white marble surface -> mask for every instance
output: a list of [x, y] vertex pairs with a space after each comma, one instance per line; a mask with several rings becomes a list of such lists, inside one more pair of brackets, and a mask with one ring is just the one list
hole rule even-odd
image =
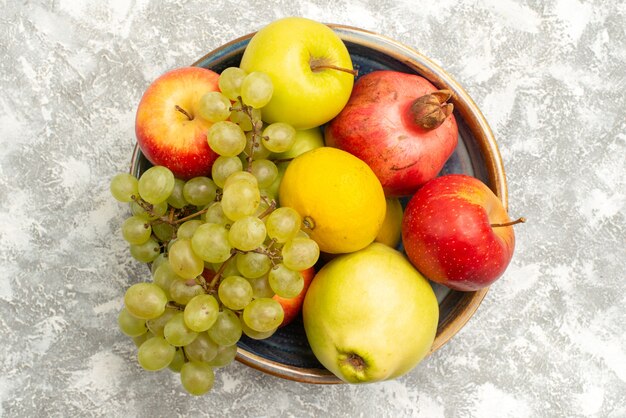
[[[405, 0], [265, 2], [120, 0], [118, 1], [0, 1], [0, 166], [0, 416], [209, 416], [518, 417], [626, 417], [626, 98], [626, 3], [621, 0], [483, 0], [414, 2]], [[214, 392], [198, 399], [183, 394], [175, 374], [143, 372], [134, 361], [134, 345], [116, 330], [116, 318], [125, 287], [141, 278], [145, 267], [132, 260], [118, 234], [126, 209], [109, 198], [108, 181], [115, 172], [127, 170], [134, 141], [134, 110], [147, 84], [167, 69], [187, 65], [219, 45], [285, 15], [300, 15], [323, 21], [357, 26], [389, 36], [433, 58], [464, 86], [483, 111], [495, 132], [508, 174], [511, 215], [528, 217], [529, 223], [517, 228], [518, 248], [506, 275], [494, 285], [474, 318], [455, 338], [405, 377], [385, 383], [357, 386], [313, 386], [281, 380], [236, 364], [218, 373]]]

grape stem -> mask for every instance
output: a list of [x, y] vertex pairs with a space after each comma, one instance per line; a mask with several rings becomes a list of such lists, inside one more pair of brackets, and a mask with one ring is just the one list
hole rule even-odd
[[285, 162], [289, 162], [293, 160], [293, 158], [282, 158], [284, 159], [279, 159], [271, 160], [275, 163], [273, 164], [277, 164]]
[[198, 211], [182, 218], [176, 220], [171, 222], [171, 224], [175, 226], [176, 225], [182, 223], [186, 221], [194, 218], [207, 212], [209, 208], [205, 208], [203, 209]]
[[262, 195], [262, 199], [269, 205], [267, 209], [258, 216], [261, 219], [273, 212], [276, 208], [277, 203], [276, 202], [273, 198], [270, 202], [268, 202], [266, 197]]
[[184, 310], [184, 306], [172, 301], [169, 301], [166, 306], [167, 307], [175, 309], [182, 311]]
[[205, 292], [206, 293], [210, 294], [211, 292], [211, 290], [203, 275], [199, 275], [195, 280], [197, 284], [198, 284], [202, 287]]
[[251, 165], [253, 161], [253, 157], [255, 149], [258, 145], [258, 142], [261, 137], [261, 133], [263, 125], [261, 120], [255, 121], [252, 112], [252, 107], [244, 104], [240, 95], [237, 100], [241, 107], [239, 108], [234, 108], [234, 110], [241, 111], [248, 117], [251, 123], [252, 127], [251, 143], [250, 147], [250, 151], [246, 158], [247, 162], [246, 170], [250, 173], [252, 169]]
[[238, 252], [237, 250], [233, 250], [231, 253], [230, 257], [225, 261], [222, 264], [212, 279], [208, 286], [209, 286], [209, 292], [211, 293], [215, 293], [221, 277], [228, 263], [235, 257]]

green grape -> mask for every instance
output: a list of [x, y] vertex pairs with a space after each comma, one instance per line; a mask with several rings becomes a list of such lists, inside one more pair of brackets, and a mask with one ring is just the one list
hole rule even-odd
[[250, 328], [255, 331], [262, 332], [267, 332], [277, 327], [282, 323], [284, 316], [284, 312], [279, 302], [270, 298], [258, 298], [260, 299], [255, 299], [246, 306], [243, 311], [243, 322]]
[[161, 316], [150, 320], [146, 321], [146, 325], [152, 334], [160, 337], [164, 337], [164, 328], [167, 323], [179, 310], [174, 308], [167, 307]]
[[262, 72], [252, 72], [245, 77], [241, 85], [241, 98], [244, 103], [254, 108], [262, 108], [271, 100], [273, 92], [273, 84], [270, 77], [266, 74]]
[[234, 344], [229, 346], [219, 346], [217, 354], [214, 359], [209, 362], [208, 364], [213, 367], [223, 367], [231, 363], [235, 359], [237, 352], [237, 346], [238, 345]]
[[186, 363], [184, 354], [182, 348], [177, 348], [174, 357], [168, 366], [169, 369], [173, 371], [173, 372], [180, 373], [182, 366]]
[[256, 178], [252, 173], [245, 171], [239, 171], [231, 174], [226, 180], [223, 188], [227, 188], [231, 184], [235, 182], [240, 180], [247, 181], [251, 185], [258, 188], [258, 182]]
[[278, 174], [278, 170], [276, 166], [273, 162], [266, 159], [257, 159], [251, 163], [251, 167], [250, 171], [257, 179], [259, 189], [265, 188], [271, 186]]
[[121, 331], [126, 335], [130, 337], [137, 337], [147, 332], [148, 330], [146, 327], [146, 320], [144, 319], [137, 318], [130, 313], [125, 307], [120, 312], [118, 316], [118, 325]]
[[177, 238], [184, 239], [191, 239], [194, 233], [199, 226], [204, 223], [200, 220], [190, 220], [183, 223], [178, 227], [177, 234]]
[[201, 118], [213, 123], [225, 120], [229, 117], [230, 113], [231, 103], [229, 99], [220, 92], [208, 92], [201, 97], [198, 106], [198, 113]]
[[232, 100], [236, 100], [241, 94], [241, 85], [243, 81], [247, 74], [245, 71], [237, 67], [229, 67], [223, 70], [218, 80], [218, 85], [221, 91], [228, 99]]
[[154, 277], [154, 273], [155, 273], [157, 268], [165, 261], [167, 261], [167, 258], [165, 253], [160, 253], [152, 262], [150, 266], [151, 272], [151, 273]]
[[227, 216], [223, 213], [221, 202], [214, 202], [207, 207], [205, 212], [202, 216], [202, 220], [207, 223], [212, 223], [222, 225], [226, 225], [231, 223]]
[[209, 362], [214, 359], [217, 354], [219, 347], [219, 345], [209, 338], [209, 335], [205, 332], [203, 332], [198, 334], [197, 338], [189, 344], [184, 347], [185, 353], [190, 360], [193, 361]]
[[170, 241], [174, 237], [175, 230], [174, 226], [168, 223], [162, 222], [158, 222], [153, 224], [152, 229], [153, 234], [161, 241], [164, 242]]
[[246, 147], [244, 150], [244, 152], [247, 156], [252, 155], [253, 159], [265, 159], [269, 157], [271, 153], [264, 145], [262, 141], [260, 134], [253, 142], [253, 132], [246, 132]]
[[160, 217], [164, 216], [168, 209], [168, 205], [166, 201], [159, 203], [154, 205], [148, 204], [152, 209], [152, 213], [150, 213], [144, 209], [141, 205], [134, 201], [130, 203], [131, 212], [135, 216], [137, 216], [151, 221], [159, 218]]
[[126, 203], [132, 201], [134, 197], [139, 197], [138, 186], [138, 179], [127, 173], [118, 173], [112, 179], [110, 185], [110, 191], [112, 195], [117, 201]]
[[169, 248], [169, 261], [172, 268], [175, 273], [185, 279], [192, 279], [201, 274], [204, 269], [204, 264], [202, 258], [195, 253], [192, 248], [192, 241], [187, 239], [177, 239], [175, 243]]
[[184, 346], [192, 342], [199, 334], [187, 327], [184, 320], [184, 315], [181, 311], [172, 316], [169, 321], [165, 325], [164, 330], [164, 336], [167, 342], [172, 345], [178, 347]]
[[257, 299], [260, 298], [269, 298], [274, 297], [275, 293], [272, 289], [269, 283], [268, 275], [266, 274], [262, 276], [257, 278], [247, 278], [248, 282], [250, 283], [253, 290], [253, 298]]
[[167, 203], [171, 206], [177, 209], [180, 209], [186, 206], [188, 203], [183, 194], [183, 189], [185, 185], [185, 181], [181, 179], [175, 178], [174, 188], [173, 188], [172, 192], [168, 198]]
[[255, 278], [260, 277], [267, 273], [271, 266], [271, 262], [268, 256], [264, 254], [253, 252], [249, 252], [245, 253], [238, 253], [236, 257], [236, 266], [239, 272], [246, 278]]
[[205, 223], [197, 228], [191, 240], [191, 244], [194, 251], [201, 259], [213, 263], [220, 263], [226, 261], [230, 256], [232, 249], [228, 239], [228, 230], [222, 225], [211, 223]]
[[276, 331], [278, 327], [274, 328], [270, 330], [261, 332], [259, 331], [254, 330], [248, 326], [247, 325], [244, 320], [243, 322], [242, 320], [242, 330], [244, 334], [250, 338], [257, 340], [261, 340], [266, 339], [273, 335]]
[[166, 294], [167, 300], [173, 300], [170, 291], [171, 285], [174, 281], [185, 280], [174, 272], [168, 260], [166, 260], [156, 269], [153, 275], [153, 282], [161, 288]]
[[167, 168], [163, 166], [153, 166], [144, 172], [139, 179], [138, 184], [138, 191], [142, 199], [151, 204], [156, 204], [167, 201], [175, 186], [175, 178], [172, 172]]
[[194, 177], [186, 182], [183, 188], [183, 195], [186, 200], [190, 204], [197, 206], [205, 206], [214, 201], [216, 196], [217, 187], [214, 181], [207, 177], [202, 176], [198, 177]]
[[292, 147], [295, 142], [296, 136], [296, 130], [290, 125], [280, 122], [272, 123], [264, 129], [262, 136], [263, 143], [268, 150], [275, 153], [279, 153], [287, 151]]
[[235, 221], [228, 232], [228, 239], [231, 246], [242, 251], [251, 251], [261, 246], [265, 240], [266, 234], [266, 228], [264, 222], [256, 216], [245, 216]]
[[212, 125], [209, 129], [207, 135], [208, 144], [214, 152], [222, 156], [233, 157], [238, 155], [244, 150], [246, 143], [245, 135], [241, 128], [235, 123], [228, 121], [221, 121]]
[[279, 296], [285, 298], [292, 298], [298, 295], [302, 290], [304, 286], [304, 280], [300, 272], [289, 269], [282, 263], [276, 266], [269, 272], [268, 279], [271, 289]]
[[201, 294], [205, 294], [203, 288], [193, 280], [177, 280], [172, 282], [170, 286], [170, 295], [173, 301], [181, 305], [185, 305], [194, 297]]
[[136, 244], [136, 245], [145, 243], [150, 237], [152, 233], [152, 229], [149, 223], [144, 219], [140, 217], [136, 216], [131, 216], [125, 220], [121, 227], [122, 233], [124, 239], [131, 244]]
[[184, 320], [187, 327], [196, 332], [202, 332], [207, 330], [215, 323], [219, 310], [219, 306], [217, 300], [212, 295], [204, 294], [194, 296], [184, 308]]
[[260, 193], [258, 187], [252, 184], [247, 180], [242, 179], [231, 182], [225, 185], [223, 192], [221, 203], [222, 209], [228, 218], [234, 221], [253, 214], [257, 208], [260, 202]]
[[166, 296], [162, 289], [155, 284], [151, 283], [136, 283], [127, 289], [124, 299], [124, 303], [129, 313], [137, 318], [144, 319], [149, 319], [156, 318], [162, 314], [168, 301]]
[[160, 247], [157, 241], [150, 237], [147, 241], [141, 244], [131, 244], [129, 248], [131, 256], [140, 262], [149, 263], [156, 259], [160, 253]]
[[229, 157], [223, 156], [219, 156], [215, 161], [212, 167], [212, 176], [213, 180], [218, 187], [223, 188], [226, 180], [233, 173], [241, 171], [243, 167], [241, 160], [237, 156]]
[[180, 374], [181, 382], [186, 391], [192, 395], [198, 396], [206, 393], [213, 387], [215, 378], [213, 370], [210, 366], [205, 363], [192, 361], [184, 364], [181, 369]]
[[267, 233], [270, 238], [275, 240], [279, 243], [284, 243], [294, 238], [300, 229], [302, 221], [298, 212], [291, 208], [287, 207], [281, 207], [276, 209], [267, 217], [266, 222]]
[[149, 339], [154, 337], [154, 334], [153, 334], [149, 331], [145, 333], [136, 337], [132, 337], [132, 339], [136, 347], [139, 348], [143, 343]]
[[242, 327], [241, 322], [235, 313], [228, 309], [225, 309], [219, 313], [215, 322], [211, 328], [207, 332], [212, 341], [221, 346], [228, 346], [236, 344], [242, 336]]
[[238, 276], [228, 276], [220, 282], [218, 289], [218, 295], [221, 302], [228, 308], [232, 310], [240, 310], [247, 306], [252, 299], [253, 292], [250, 283], [245, 278]]
[[261, 121], [262, 115], [260, 109], [256, 109], [252, 108], [249, 116], [245, 111], [240, 108], [236, 108], [231, 112], [230, 116], [230, 120], [238, 125], [245, 132], [252, 131], [253, 127], [253, 122]]
[[296, 238], [310, 238], [308, 234], [304, 231], [302, 229], [300, 230], [299, 230], [295, 237]]
[[171, 345], [162, 337], [155, 336], [142, 343], [138, 350], [138, 354], [137, 355], [139, 364], [146, 370], [151, 371], [155, 371], [160, 370], [168, 366], [172, 361], [176, 353], [176, 349]]
[[265, 190], [276, 199], [284, 174], [290, 162], [291, 161], [284, 161], [277, 164], [278, 173], [276, 178], [272, 184], [268, 187]]
[[293, 238], [285, 243], [281, 251], [284, 265], [292, 270], [301, 271], [312, 267], [318, 260], [320, 253], [319, 246], [314, 240], [307, 238]]

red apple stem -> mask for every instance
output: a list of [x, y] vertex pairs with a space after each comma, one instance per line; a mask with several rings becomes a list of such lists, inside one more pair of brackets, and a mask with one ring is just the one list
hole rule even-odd
[[509, 222], [496, 224], [491, 224], [490, 226], [494, 228], [497, 227], [503, 227], [515, 225], [521, 223], [525, 223], [527, 218], [521, 217], [517, 219]]
[[190, 121], [194, 119], [193, 116], [184, 109], [178, 105], [175, 105], [175, 109], [185, 115]]

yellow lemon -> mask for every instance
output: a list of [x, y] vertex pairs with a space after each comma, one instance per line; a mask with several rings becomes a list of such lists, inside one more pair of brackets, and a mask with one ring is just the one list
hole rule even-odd
[[303, 228], [318, 244], [321, 251], [332, 253], [346, 253], [359, 250], [372, 243], [380, 229], [385, 217], [386, 201], [382, 187], [377, 177], [368, 165], [353, 155], [339, 149], [328, 147], [320, 147], [300, 155], [289, 164], [282, 180], [279, 191], [280, 206], [289, 206], [296, 210], [303, 218]]
[[374, 241], [385, 244], [393, 248], [396, 247], [400, 240], [402, 223], [403, 211], [401, 203], [398, 198], [388, 198], [386, 201], [386, 214], [382, 225]]

